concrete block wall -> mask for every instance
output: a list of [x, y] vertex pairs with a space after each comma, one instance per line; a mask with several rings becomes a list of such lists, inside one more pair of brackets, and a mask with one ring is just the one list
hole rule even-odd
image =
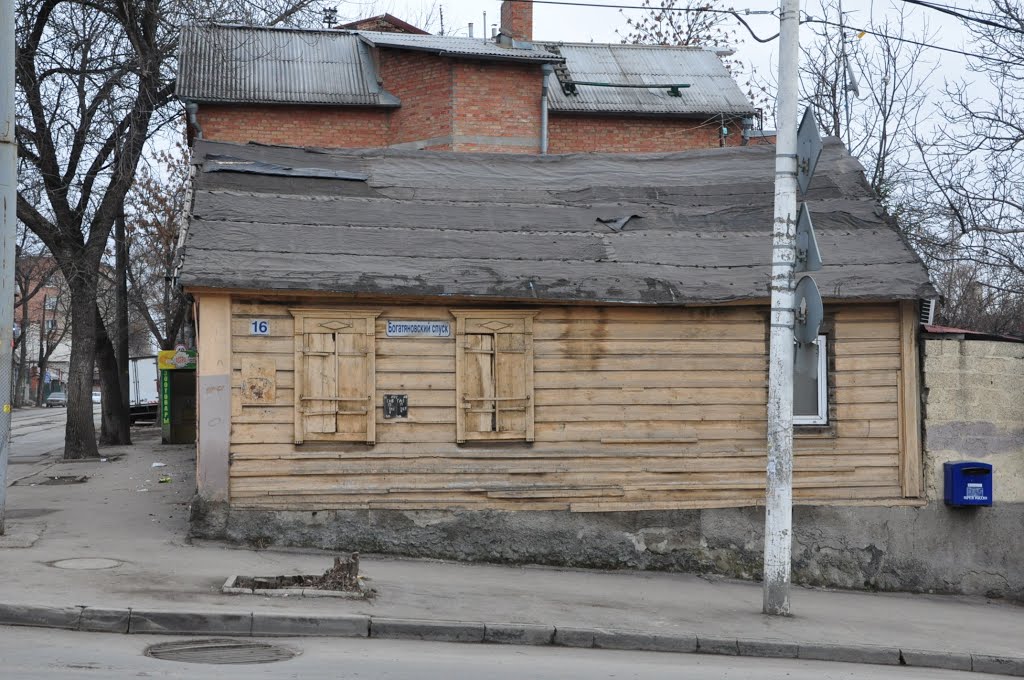
[[1024, 343], [945, 339], [927, 339], [923, 341], [925, 478], [928, 498], [941, 503], [943, 498], [943, 462], [961, 460], [977, 460], [994, 465], [994, 496], [996, 504], [1024, 502]]

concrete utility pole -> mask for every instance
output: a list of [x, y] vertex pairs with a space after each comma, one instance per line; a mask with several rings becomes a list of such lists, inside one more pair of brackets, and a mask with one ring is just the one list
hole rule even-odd
[[5, 533], [5, 511], [11, 420], [11, 381], [13, 350], [13, 327], [15, 272], [17, 157], [15, 134], [15, 40], [14, 0], [0, 0], [0, 536]]
[[792, 530], [793, 407], [795, 297], [795, 240], [797, 221], [797, 117], [799, 38], [799, 0], [781, 0], [781, 10], [777, 145], [772, 256], [771, 293], [766, 502], [764, 549], [763, 613], [773, 615], [789, 615], [790, 597]]

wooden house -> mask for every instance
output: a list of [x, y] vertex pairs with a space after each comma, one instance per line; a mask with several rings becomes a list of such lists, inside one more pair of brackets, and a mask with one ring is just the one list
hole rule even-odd
[[[373, 514], [442, 511], [439, 516], [530, 513], [554, 521], [576, 515], [763, 505], [765, 479], [768, 330], [774, 147], [760, 146], [648, 155], [602, 154], [539, 156], [384, 150], [316, 150], [196, 141], [196, 180], [180, 281], [199, 305], [199, 495], [205, 506], [234, 517], [260, 517], [258, 531], [274, 533], [277, 520], [303, 522], [303, 541], [314, 542], [310, 521], [327, 527], [338, 512], [363, 525], [355, 547], [402, 550], [401, 542], [364, 537], [403, 530], [375, 522]], [[815, 276], [827, 304], [817, 364], [796, 379], [795, 503], [818, 505], [913, 505], [922, 503], [918, 339], [918, 300], [935, 296], [924, 267], [884, 216], [857, 163], [835, 139], [827, 142], [808, 200], [826, 266]], [[442, 537], [416, 554], [452, 554]], [[226, 534], [244, 539], [240, 523]]]

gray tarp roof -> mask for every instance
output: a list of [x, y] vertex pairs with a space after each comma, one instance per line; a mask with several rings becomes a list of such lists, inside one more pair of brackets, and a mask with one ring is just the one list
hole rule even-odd
[[[768, 298], [775, 147], [760, 146], [648, 155], [585, 154], [540, 156], [381, 150], [328, 151], [199, 141], [193, 151], [197, 170], [193, 208], [180, 279], [184, 286], [289, 291], [329, 291], [347, 294], [458, 297], [488, 299], [669, 304], [697, 304]], [[826, 267], [814, 275], [825, 298], [856, 300], [910, 299], [934, 296], [924, 267], [884, 217], [863, 178], [862, 168], [836, 140], [829, 140], [819, 163], [809, 201]]]
[[[571, 113], [634, 113], [692, 115], [753, 115], [754, 108], [725, 67], [715, 50], [696, 47], [680, 47], [637, 45], [614, 45], [590, 43], [561, 43], [544, 45], [565, 58], [565, 67], [548, 76], [550, 107], [552, 111]], [[561, 85], [561, 80], [639, 85], [690, 84], [689, 88], [681, 89], [679, 97], [669, 95], [667, 88], [619, 88], [578, 85], [575, 94], [566, 94]]]

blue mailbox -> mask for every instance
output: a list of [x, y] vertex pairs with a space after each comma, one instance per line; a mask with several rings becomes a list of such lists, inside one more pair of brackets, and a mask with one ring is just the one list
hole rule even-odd
[[945, 488], [945, 504], [955, 507], [991, 506], [993, 501], [992, 470], [992, 465], [979, 462], [960, 461], [944, 463]]

